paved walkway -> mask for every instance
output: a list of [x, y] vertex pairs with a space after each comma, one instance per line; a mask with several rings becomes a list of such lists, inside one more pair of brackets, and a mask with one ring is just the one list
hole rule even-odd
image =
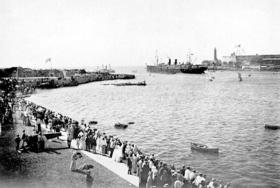
[[132, 184], [137, 187], [139, 186], [139, 178], [136, 176], [132, 175], [128, 175], [128, 169], [126, 164], [122, 163], [118, 163], [112, 160], [112, 158], [101, 156], [103, 155], [94, 154], [86, 151], [82, 151], [83, 153], [89, 157], [102, 165], [119, 176]]
[[[80, 151], [90, 158], [97, 162], [108, 169], [116, 174], [133, 185], [137, 187], [139, 186], [139, 180], [138, 176], [130, 175], [128, 175], [128, 169], [127, 165], [123, 163], [119, 163], [112, 160], [113, 159], [99, 154], [94, 154], [90, 152], [82, 150]], [[61, 130], [62, 136], [61, 135], [60, 139], [66, 141], [67, 139], [67, 133], [62, 131]], [[50, 130], [46, 128], [45, 124], [41, 124], [41, 126], [42, 132], [46, 132], [50, 131]], [[77, 146], [75, 140], [73, 140], [71, 144], [71, 148], [77, 149]]]
[[[81, 152], [88, 156], [90, 158], [97, 162], [108, 169], [116, 174], [133, 185], [137, 187], [139, 186], [139, 178], [136, 176], [132, 175], [128, 175], [128, 169], [127, 165], [123, 163], [119, 163], [112, 160], [112, 158], [111, 158], [97, 154], [94, 154], [87, 151], [81, 150]], [[65, 140], [66, 142], [67, 137], [66, 132], [62, 132], [62, 136], [60, 138], [61, 140]], [[73, 142], [72, 140], [71, 147], [76, 149], [77, 147], [74, 141]]]

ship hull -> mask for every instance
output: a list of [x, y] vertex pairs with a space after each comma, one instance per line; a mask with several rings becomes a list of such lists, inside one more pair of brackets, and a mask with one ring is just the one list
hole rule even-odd
[[148, 72], [159, 73], [174, 74], [178, 73], [195, 74], [200, 74], [204, 73], [205, 70], [207, 70], [207, 67], [194, 65], [190, 66], [176, 66], [178, 67], [170, 66], [155, 66], [149, 65], [147, 66], [147, 70]]
[[182, 68], [181, 71], [182, 73], [193, 74], [203, 74], [207, 69], [207, 67], [200, 66], [192, 67], [194, 66], [187, 68]]
[[174, 74], [181, 72], [179, 68], [177, 68], [166, 66], [155, 66], [149, 65], [147, 66], [147, 70], [148, 72], [159, 73]]

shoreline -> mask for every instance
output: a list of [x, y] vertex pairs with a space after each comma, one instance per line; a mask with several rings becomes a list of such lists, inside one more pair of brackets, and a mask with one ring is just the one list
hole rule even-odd
[[65, 87], [71, 87], [92, 82], [102, 81], [109, 80], [120, 80], [135, 79], [135, 74], [120, 74], [112, 73], [106, 69], [102, 71], [88, 72], [84, 69], [68, 69], [70, 70], [62, 69], [55, 69], [51, 70], [45, 69], [40, 70], [24, 68], [20, 67], [11, 67], [13, 68], [0, 69], [0, 73], [1, 73], [0, 77], [8, 79], [11, 78], [15, 79], [19, 82], [20, 80], [20, 85], [18, 89], [23, 88], [25, 86], [29, 86], [34, 89], [36, 88], [47, 89]]
[[[48, 141], [48, 147], [42, 152], [37, 153], [29, 151], [19, 152], [16, 150], [15, 137], [18, 133], [20, 137], [24, 129], [27, 135], [31, 135], [34, 128], [33, 126], [26, 126], [21, 116], [23, 111], [20, 111], [17, 102], [23, 98], [19, 97], [16, 97], [16, 87], [12, 84], [16, 80], [8, 79], [0, 79], [1, 88], [4, 84], [4, 93], [2, 92], [0, 96], [5, 101], [0, 101], [2, 106], [6, 106], [0, 110], [5, 110], [5, 115], [0, 113], [0, 126], [1, 130], [0, 141], [0, 187], [57, 187], [86, 187], [85, 177], [70, 171], [69, 168], [72, 154], [74, 150], [68, 148], [65, 142], [55, 138]], [[89, 163], [95, 166], [93, 187], [108, 188], [121, 187], [134, 188], [131, 184], [113, 173], [85, 155], [83, 159], [80, 163]]]
[[[179, 173], [179, 171], [182, 172], [182, 169], [177, 169], [173, 166], [169, 165], [170, 173], [170, 177], [172, 176], [173, 181], [175, 181], [177, 175], [183, 176]], [[124, 173], [125, 175], [127, 170], [123, 170], [122, 172], [118, 171], [116, 172], [112, 166], [108, 165], [103, 165], [104, 167], [109, 169], [113, 172], [115, 172], [119, 176], [129, 181], [127, 176], [123, 176]], [[91, 153], [93, 152], [83, 151], [82, 152], [92, 156], [93, 161], [95, 157], [96, 160], [96, 157], [102, 158], [104, 156], [93, 154]], [[205, 179], [206, 182], [209, 183], [212, 181], [208, 176], [206, 181], [206, 175], [204, 175]], [[131, 184], [137, 185], [137, 180], [132, 180]], [[219, 185], [220, 184], [226, 187], [229, 187], [229, 185], [227, 185], [219, 181]], [[147, 159], [152, 156], [146, 155], [144, 153], [144, 158]], [[198, 187], [187, 182], [184, 183], [187, 184], [189, 186]], [[72, 140], [71, 146], [74, 148], [78, 147], [77, 146], [73, 146], [73, 142]], [[64, 131], [64, 140], [67, 140], [65, 133], [66, 134]], [[100, 162], [101, 163], [105, 161], [102, 159], [96, 162]], [[39, 105], [36, 107], [41, 108], [45, 108]], [[36, 104], [32, 102], [28, 102], [32, 104], [32, 105], [36, 105]], [[59, 116], [66, 117], [59, 113], [58, 112]], [[72, 121], [73, 122], [78, 122], [74, 120], [73, 120], [70, 118]], [[184, 179], [184, 177], [182, 180], [183, 183]], [[155, 160], [159, 161], [158, 159]], [[114, 161], [110, 161], [113, 162], [114, 164]], [[174, 183], [175, 182], [173, 182], [171, 185]], [[114, 167], [117, 168], [119, 167]], [[48, 110], [47, 108], [46, 110]], [[104, 132], [103, 134], [105, 134]], [[115, 164], [117, 164], [116, 162]], [[174, 177], [175, 179], [173, 179]], [[218, 183], [217, 181], [216, 183]]]
[[[143, 160], [143, 162], [148, 161], [153, 162], [157, 170], [155, 172], [160, 171], [160, 165], [164, 165], [162, 166], [163, 168], [165, 164], [166, 165], [166, 169], [170, 175], [170, 180], [167, 181], [173, 181], [167, 184], [171, 185], [175, 183], [176, 177], [181, 177], [181, 179], [181, 181], [190, 186], [191, 185], [189, 181], [188, 183], [189, 180], [185, 181], [184, 177], [183, 179], [181, 176], [182, 176], [183, 172], [185, 172], [185, 166], [184, 169], [177, 169], [173, 166], [169, 165], [168, 166], [167, 168], [167, 164], [163, 163], [152, 155], [144, 155], [140, 153], [137, 154], [138, 160]], [[27, 102], [35, 111], [36, 112], [34, 115], [34, 112], [33, 110], [33, 114], [34, 116], [37, 112], [38, 108], [43, 108], [48, 111], [51, 111], [43, 107], [32, 102]], [[200, 177], [204, 177], [204, 181], [208, 184], [212, 182], [213, 184], [213, 182], [208, 176], [206, 181], [206, 175], [204, 175]], [[63, 116], [63, 119], [66, 117], [61, 114], [58, 114], [54, 112], [50, 112], [58, 115], [61, 119]], [[195, 178], [200, 176], [201, 175], [197, 174], [196, 173]], [[135, 182], [133, 184], [137, 185], [137, 181], [133, 181]], [[145, 181], [144, 186], [146, 183], [147, 179], [145, 179]], [[192, 169], [192, 170], [195, 174], [195, 170]], [[22, 101], [27, 101], [24, 99], [22, 99]], [[218, 183], [222, 185], [222, 182], [220, 182]], [[141, 186], [141, 182], [144, 180], [140, 181], [140, 184]], [[128, 179], [123, 177], [122, 177], [124, 179]], [[71, 126], [73, 125], [70, 122]], [[193, 178], [191, 182], [194, 180]], [[148, 171], [147, 174], [145, 175], [148, 175]], [[57, 117], [59, 117], [58, 116], [54, 116]], [[75, 120], [72, 121], [75, 122]], [[116, 173], [116, 174], [120, 175], [117, 173]], [[38, 118], [37, 116], [36, 119]], [[162, 180], [157, 180], [160, 181]]]
[[[2, 132], [6, 135], [9, 134], [9, 145], [1, 145], [0, 156], [1, 154], [1, 161], [0, 165], [1, 169], [0, 174], [0, 187], [28, 187], [32, 186], [37, 187], [86, 187], [85, 182], [85, 176], [72, 172], [69, 170], [71, 154], [76, 151], [68, 148], [66, 142], [62, 140], [54, 139], [48, 141], [48, 146], [45, 151], [37, 153], [35, 152], [21, 153], [15, 152], [14, 134], [15, 136], [18, 132], [20, 135], [23, 129], [29, 136], [34, 128], [35, 127], [29, 127], [24, 125], [20, 116], [21, 112], [17, 111], [14, 114], [13, 129]], [[112, 188], [117, 187], [122, 188], [122, 187], [133, 188], [131, 184], [93, 160], [84, 153], [84, 157], [80, 163], [89, 163], [94, 165], [94, 178], [93, 187], [97, 187]], [[2, 165], [6, 160], [6, 166]], [[118, 183], [116, 187], [114, 182]]]

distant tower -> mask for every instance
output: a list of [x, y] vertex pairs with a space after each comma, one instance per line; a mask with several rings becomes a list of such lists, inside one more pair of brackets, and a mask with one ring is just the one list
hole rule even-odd
[[218, 61], [217, 56], [217, 50], [218, 49], [214, 48], [214, 62], [216, 63]]

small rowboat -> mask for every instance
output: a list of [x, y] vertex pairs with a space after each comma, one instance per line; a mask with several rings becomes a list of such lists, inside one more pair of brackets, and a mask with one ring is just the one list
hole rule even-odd
[[126, 124], [116, 123], [115, 126], [117, 128], [124, 129], [128, 127], [128, 125]]
[[136, 123], [134, 122], [128, 122], [129, 125]]
[[89, 121], [89, 124], [97, 124], [99, 122], [95, 121]]
[[206, 145], [195, 143], [191, 143], [191, 149], [194, 150], [202, 152], [213, 153], [218, 153], [219, 151], [219, 149], [217, 148], [210, 148]]
[[265, 128], [268, 129], [270, 129], [275, 130], [280, 129], [280, 126], [278, 125], [273, 125], [265, 124]]
[[57, 137], [62, 136], [63, 135], [59, 132], [55, 132], [57, 133], [45, 133], [44, 136], [48, 139], [56, 138]]

